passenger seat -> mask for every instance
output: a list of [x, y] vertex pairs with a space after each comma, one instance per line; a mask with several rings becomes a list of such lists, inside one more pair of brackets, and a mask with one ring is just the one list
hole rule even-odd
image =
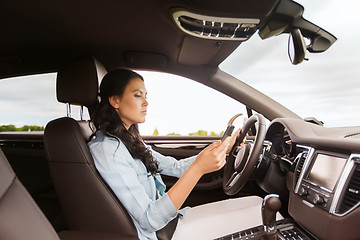
[[17, 177], [1, 149], [0, 150], [0, 240], [7, 240], [74, 240], [116, 240], [120, 239], [125, 240], [136, 240], [136, 237], [112, 233], [83, 231], [64, 231], [57, 234], [46, 217], [34, 201]]
[[0, 239], [5, 240], [9, 239], [14, 240], [33, 239], [39, 240], [44, 239], [48, 240], [59, 239], [57, 234], [45, 216], [36, 204], [30, 195], [21, 183], [15, 174], [1, 149], [0, 150]]

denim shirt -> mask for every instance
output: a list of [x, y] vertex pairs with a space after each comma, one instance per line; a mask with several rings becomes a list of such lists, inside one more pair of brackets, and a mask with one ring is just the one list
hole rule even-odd
[[[162, 180], [160, 174], [150, 175], [141, 160], [133, 158], [128, 150], [121, 140], [104, 135], [101, 131], [97, 131], [95, 139], [88, 144], [97, 169], [103, 178], [110, 187], [127, 210], [132, 219], [137, 230], [139, 239], [157, 239], [156, 235], [156, 231], [162, 228], [179, 214], [184, 215], [184, 209], [177, 211], [165, 190], [166, 186]], [[174, 158], [164, 156], [152, 150], [148, 147], [151, 150], [153, 158], [159, 163], [159, 170], [162, 170], [161, 174], [177, 177], [181, 177], [197, 156], [184, 159], [180, 161]], [[158, 198], [156, 197], [158, 191]]]

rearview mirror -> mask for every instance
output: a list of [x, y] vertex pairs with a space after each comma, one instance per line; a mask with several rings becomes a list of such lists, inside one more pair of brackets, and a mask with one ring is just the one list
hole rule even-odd
[[300, 30], [298, 29], [293, 29], [289, 35], [288, 46], [288, 53], [290, 60], [292, 64], [296, 65], [300, 63], [305, 59], [306, 45], [303, 37]]

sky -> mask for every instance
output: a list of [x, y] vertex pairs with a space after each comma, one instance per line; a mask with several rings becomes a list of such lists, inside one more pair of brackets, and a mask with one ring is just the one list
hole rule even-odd
[[[287, 47], [288, 35], [281, 35], [262, 41], [257, 34], [240, 46], [220, 67], [222, 69], [273, 98], [302, 117], [315, 117], [325, 122], [326, 127], [353, 125], [360, 125], [360, 112], [358, 106], [360, 102], [360, 53], [360, 32], [356, 30], [360, 22], [360, 2], [353, 0], [328, 0], [324, 1], [304, 0], [299, 1], [305, 8], [304, 17], [324, 29], [335, 35], [339, 39], [326, 52], [318, 54], [308, 54], [309, 61], [305, 61], [299, 65], [291, 65], [287, 55]], [[193, 81], [180, 81], [178, 76], [141, 72], [144, 77], [149, 99], [149, 108], [146, 123], [139, 126], [143, 134], [151, 134], [156, 127], [162, 134], [175, 133], [187, 134], [201, 129], [203, 130], [219, 132], [225, 129], [228, 120], [231, 116], [239, 112], [245, 113], [243, 106], [224, 95]], [[55, 83], [56, 73], [44, 75], [38, 75], [25, 78], [20, 78], [16, 81], [0, 80], [0, 109], [2, 113], [0, 119], [0, 125], [6, 124], [25, 125], [45, 125], [51, 119], [66, 115], [66, 108], [64, 104], [57, 103], [55, 95]], [[73, 108], [72, 115], [78, 117], [79, 109]], [[34, 83], [23, 89], [19, 87], [30, 81]]]

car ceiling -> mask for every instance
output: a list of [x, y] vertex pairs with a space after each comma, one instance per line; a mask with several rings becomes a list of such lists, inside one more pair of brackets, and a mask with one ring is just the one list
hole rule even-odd
[[2, 0], [0, 11], [0, 78], [30, 74], [50, 72], [55, 72], [79, 56], [93, 56], [103, 63], [108, 70], [115, 67], [128, 67], [136, 69], [150, 69], [184, 75], [188, 71], [198, 72], [205, 78], [217, 70], [217, 66], [233, 51], [238, 47], [241, 41], [226, 41], [222, 42], [191, 37], [179, 30], [171, 16], [170, 11], [176, 8], [206, 15], [237, 18], [259, 18], [261, 26], [277, 5], [279, 0], [230, 0], [220, 1], [210, 0], [206, 1], [196, 0], [173, 1], [161, 0], [142, 0], [134, 1], [102, 0], [77, 1], [69, 0], [40, 0], [36, 1], [14, 0]]

